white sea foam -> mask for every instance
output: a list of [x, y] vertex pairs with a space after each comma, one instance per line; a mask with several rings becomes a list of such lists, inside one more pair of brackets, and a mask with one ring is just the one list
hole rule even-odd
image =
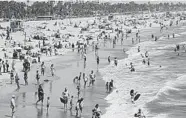
[[[120, 117], [132, 118], [134, 117], [134, 113], [136, 113], [138, 108], [143, 108], [144, 113], [148, 116], [154, 118], [166, 118], [168, 114], [160, 114], [156, 116], [150, 116], [149, 110], [145, 109], [145, 103], [147, 103], [158, 98], [162, 93], [166, 95], [169, 95], [168, 91], [171, 90], [175, 91], [179, 91], [179, 88], [175, 87], [179, 84], [179, 85], [184, 84], [186, 80], [185, 76], [180, 77], [175, 81], [171, 81], [167, 79], [160, 79], [162, 78], [166, 78], [171, 74], [167, 72], [166, 71], [167, 66], [163, 65], [160, 69], [156, 62], [152, 62], [152, 63], [149, 68], [147, 65], [142, 64], [142, 59], [141, 54], [144, 54], [147, 50], [151, 59], [155, 56], [159, 56], [162, 55], [167, 52], [167, 50], [175, 48], [176, 44], [159, 43], [154, 41], [147, 41], [138, 44], [135, 46], [130, 48], [126, 53], [128, 54], [128, 58], [119, 61], [117, 67], [115, 67], [113, 63], [105, 68], [101, 69], [101, 72], [105, 81], [110, 81], [112, 78], [114, 81], [114, 86], [117, 88], [113, 92], [106, 97], [106, 100], [111, 104], [107, 109], [107, 113], [102, 115], [102, 118], [111, 118], [115, 117], [122, 118]], [[137, 90], [138, 92], [142, 94], [139, 100], [135, 104], [131, 104], [130, 97], [129, 93], [131, 89]], [[132, 62], [136, 70], [136, 72], [130, 72], [129, 67], [130, 62]], [[160, 37], [161, 40], [166, 41], [167, 37]], [[140, 46], [140, 53], [138, 53], [138, 46]], [[182, 42], [178, 44], [185, 44], [185, 42]], [[181, 36], [176, 34], [175, 37]]]

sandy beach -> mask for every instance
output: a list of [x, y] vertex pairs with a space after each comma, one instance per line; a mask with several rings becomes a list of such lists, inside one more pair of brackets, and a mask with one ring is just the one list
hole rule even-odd
[[[186, 107], [185, 102], [185, 70], [186, 44], [185, 40], [186, 32], [186, 20], [181, 20], [180, 16], [173, 13], [174, 18], [167, 18], [166, 13], [158, 13], [156, 14], [139, 14], [135, 16], [131, 15], [117, 15], [111, 20], [107, 17], [71, 18], [62, 20], [34, 21], [25, 21], [23, 25], [25, 31], [20, 31], [8, 33], [8, 30], [0, 29], [1, 35], [5, 34], [0, 41], [0, 57], [5, 61], [11, 65], [15, 61], [15, 73], [19, 74], [20, 89], [17, 89], [16, 83], [10, 84], [10, 72], [3, 72], [0, 76], [0, 118], [11, 117], [10, 99], [15, 96], [16, 110], [12, 118], [77, 118], [75, 111], [76, 101], [78, 100], [77, 89], [77, 84], [72, 81], [80, 72], [85, 73], [89, 80], [92, 69], [96, 76], [95, 85], [83, 87], [83, 79], [81, 79], [80, 86], [80, 97], [84, 98], [83, 103], [83, 111], [80, 118], [88, 118], [92, 117], [92, 111], [97, 103], [101, 110], [101, 118], [134, 118], [140, 108], [146, 118], [185, 118], [184, 108]], [[63, 104], [59, 101], [66, 87], [70, 96], [74, 96], [72, 111], [69, 110], [69, 102], [67, 110], [65, 110]], [[36, 105], [38, 98], [38, 85], [36, 79], [36, 71], [39, 70], [40, 80], [39, 80], [44, 92], [44, 103]], [[30, 62], [30, 70], [28, 73], [28, 85], [25, 85], [23, 68], [25, 60]], [[113, 79], [113, 89], [109, 94], [106, 90], [106, 82], [110, 82]], [[41, 63], [44, 62], [46, 68], [44, 76], [40, 74], [42, 69]], [[47, 97], [50, 97], [50, 104], [49, 111], [47, 114]], [[9, 22], [1, 22], [0, 24], [3, 28], [9, 26]], [[54, 76], [51, 75], [51, 65], [54, 64]], [[136, 92], [133, 99], [130, 93], [132, 89]], [[34, 60], [39, 60], [38, 57], [41, 57], [41, 62], [33, 63]], [[19, 55], [16, 59], [12, 56], [15, 52]], [[23, 60], [19, 59], [21, 54], [25, 56]], [[111, 63], [108, 62], [108, 56], [111, 56]], [[97, 65], [97, 59], [99, 56], [99, 65]], [[133, 101], [138, 93], [139, 97]], [[86, 58], [86, 68], [84, 64]], [[140, 116], [136, 118], [142, 118], [142, 114]], [[32, 48], [27, 50], [27, 47]], [[8, 39], [6, 36], [10, 35]]]

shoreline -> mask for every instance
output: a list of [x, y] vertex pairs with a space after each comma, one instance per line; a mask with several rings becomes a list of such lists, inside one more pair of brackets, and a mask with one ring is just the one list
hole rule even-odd
[[[103, 118], [111, 118], [115, 116], [120, 117], [127, 115], [124, 117], [132, 117], [132, 116], [136, 111], [137, 113], [138, 108], [143, 108], [146, 114], [146, 107], [140, 106], [140, 103], [134, 104], [136, 105], [130, 106], [130, 105], [129, 95], [125, 95], [128, 94], [131, 88], [129, 88], [127, 89], [128, 93], [122, 91], [121, 85], [120, 87], [118, 82], [116, 89], [111, 94], [113, 95], [108, 95], [106, 99], [111, 105], [106, 109], [108, 110], [106, 114], [103, 115]], [[134, 59], [135, 59], [135, 56], [137, 57], [138, 55], [134, 55], [137, 54], [136, 53], [134, 49], [138, 50], [137, 49], [138, 46], [151, 46], [151, 44], [147, 45], [149, 41], [149, 43], [152, 42], [152, 44], [156, 42], [154, 40], [147, 40], [143, 41], [143, 39], [139, 44], [135, 44], [135, 46], [131, 48], [128, 52], [129, 55], [131, 59], [126, 59], [126, 58], [119, 61], [120, 62], [125, 63], [129, 62], [128, 63]], [[109, 75], [112, 77], [109, 78], [120, 82], [121, 83], [122, 78], [116, 79], [115, 76], [121, 76], [119, 71], [122, 71], [120, 67], [119, 68], [118, 70], [107, 70], [108, 71], [104, 72], [105, 78]], [[179, 29], [179, 28], [183, 26], [178, 25], [180, 26], [173, 26], [172, 28], [168, 29], [168, 33], [165, 29], [165, 33], [160, 34], [158, 29], [156, 33], [152, 33], [159, 36], [158, 37], [159, 40], [157, 41], [158, 43], [163, 41], [166, 42], [162, 38], [163, 36], [166, 40], [167, 39], [166, 35], [173, 31], [170, 29], [173, 29], [175, 27]], [[173, 32], [176, 33], [178, 32], [178, 34], [175, 34], [177, 39], [177, 36], [179, 39], [179, 34], [184, 34], [184, 31], [175, 31]], [[128, 109], [132, 109], [133, 107], [137, 107], [133, 110], [132, 111], [134, 112], [129, 112], [129, 111], [124, 113], [124, 111]], [[105, 68], [101, 70], [103, 71], [107, 69], [111, 69], [111, 66], [108, 66]], [[150, 36], [152, 35], [149, 33], [146, 35], [150, 38], [147, 39], [151, 39]], [[140, 64], [142, 69], [146, 68], [144, 66]], [[120, 100], [126, 100], [126, 103], [122, 103], [124, 102]], [[117, 99], [118, 94], [120, 98], [121, 97], [121, 99]], [[152, 29], [148, 29], [149, 31], [154, 30]], [[128, 78], [133, 79], [129, 77], [130, 74], [129, 73]], [[107, 75], [105, 75], [106, 73], [110, 73]], [[126, 66], [127, 65], [121, 64], [124, 66]], [[142, 74], [143, 74], [142, 72], [146, 70], [143, 70], [141, 73]], [[140, 99], [145, 99], [144, 97]], [[127, 106], [122, 106], [126, 104]], [[123, 109], [123, 111], [119, 110], [122, 109]], [[153, 61], [153, 65], [154, 67], [154, 63]], [[136, 84], [138, 83], [134, 83], [132, 84]], [[121, 96], [119, 95], [124, 94]], [[131, 53], [134, 52], [134, 54]], [[117, 74], [114, 74], [115, 72]], [[111, 76], [112, 74], [114, 75], [112, 76]], [[117, 91], [118, 89], [118, 93], [116, 91]], [[119, 93], [120, 92], [122, 93], [119, 94]], [[184, 20], [183, 23], [185, 22]], [[170, 41], [172, 38], [171, 36], [171, 38]], [[118, 103], [119, 105], [116, 104]], [[142, 52], [144, 52], [143, 50]], [[138, 69], [140, 69], [139, 67]], [[140, 72], [138, 73], [140, 74]], [[131, 81], [133, 81], [132, 79]], [[143, 86], [145, 86], [144, 84]], [[125, 87], [124, 85], [123, 87]], [[151, 117], [150, 115], [149, 117]], [[143, 33], [143, 30], [142, 31]], [[153, 57], [153, 54], [152, 55]], [[139, 63], [139, 60], [138, 61]], [[137, 80], [137, 77], [136, 78]]]

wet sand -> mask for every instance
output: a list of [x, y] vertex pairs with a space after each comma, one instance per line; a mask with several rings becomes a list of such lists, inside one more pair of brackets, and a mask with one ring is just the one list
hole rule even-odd
[[[35, 93], [37, 90], [37, 86], [33, 83], [37, 83], [35, 81], [31, 81], [27, 87], [20, 86], [22, 87], [19, 92], [14, 92], [17, 97], [16, 101], [17, 105], [15, 116], [17, 118], [57, 118], [61, 117], [66, 118], [75, 118], [75, 107], [71, 113], [68, 109], [66, 112], [63, 108], [63, 104], [59, 100], [59, 99], [66, 86], [70, 94], [74, 96], [74, 108], [77, 100], [77, 91], [76, 86], [73, 82], [74, 77], [79, 75], [79, 72], [84, 72], [88, 75], [92, 69], [96, 74], [96, 81], [94, 86], [83, 88], [83, 79], [81, 85], [81, 92], [80, 96], [84, 97], [84, 104], [82, 116], [86, 118], [91, 117], [92, 113], [92, 110], [97, 103], [99, 104], [101, 109], [104, 114], [106, 110], [105, 108], [109, 105], [104, 98], [108, 95], [105, 88], [105, 83], [103, 80], [98, 70], [97, 72], [97, 66], [95, 57], [94, 53], [90, 47], [87, 57], [87, 66], [85, 70], [83, 67], [83, 61], [77, 53], [78, 52], [71, 52], [64, 56], [45, 62], [47, 69], [52, 62], [54, 64], [56, 71], [56, 77], [51, 78], [49, 69], [46, 70], [46, 76], [42, 77], [42, 79], [50, 79], [55, 81], [44, 82], [43, 87], [45, 94], [44, 106], [42, 107], [40, 104], [36, 106], [35, 103], [37, 100], [37, 94]], [[120, 59], [124, 58], [126, 55], [122, 50], [121, 44], [120, 46], [119, 42], [115, 49], [108, 47], [102, 47], [99, 51], [100, 63], [99, 68], [103, 68], [104, 66], [108, 65], [107, 57], [110, 55], [112, 59], [117, 55], [117, 58]], [[11, 113], [10, 108], [10, 103], [11, 93], [1, 99], [0, 106], [0, 117], [5, 117]], [[46, 99], [49, 95], [50, 99], [50, 107], [49, 112], [50, 113], [46, 114]], [[29, 74], [32, 79], [35, 78], [35, 73], [38, 66], [34, 66], [32, 70]]]

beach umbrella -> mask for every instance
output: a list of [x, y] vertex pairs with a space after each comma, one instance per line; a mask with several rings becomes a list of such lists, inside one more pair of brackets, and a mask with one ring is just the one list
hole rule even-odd
[[95, 20], [91, 20], [93, 19], [89, 20], [88, 19], [88, 24], [92, 25], [95, 24]]
[[86, 28], [84, 29], [88, 28], [88, 23], [84, 22], [83, 22], [78, 26], [81, 28]]
[[12, 49], [18, 50], [22, 50], [22, 48], [20, 47], [15, 47]]

